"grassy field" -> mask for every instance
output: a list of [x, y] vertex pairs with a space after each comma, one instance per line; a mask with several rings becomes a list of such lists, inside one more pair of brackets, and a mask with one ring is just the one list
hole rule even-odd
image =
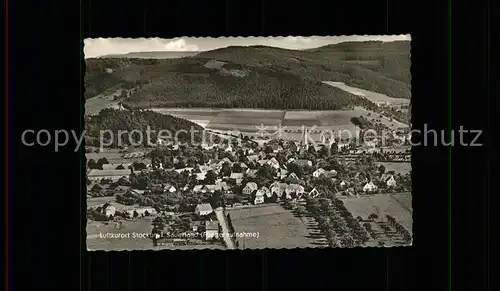
[[[349, 131], [354, 135], [358, 129], [350, 120], [353, 117], [358, 117], [369, 112], [356, 106], [353, 110], [325, 111], [285, 110], [245, 109], [211, 109], [209, 110], [196, 108], [190, 109], [182, 109], [160, 108], [154, 109], [155, 112], [172, 115], [189, 120], [211, 130], [222, 131], [232, 131], [236, 130], [246, 135], [253, 137], [257, 137], [258, 127], [261, 125], [267, 126], [266, 132], [275, 133], [280, 124], [285, 131], [284, 139], [295, 140], [300, 139], [302, 135], [302, 126], [309, 128], [316, 126], [318, 130], [332, 131]], [[319, 132], [310, 134], [313, 139], [319, 141], [320, 137]]]
[[236, 232], [260, 233], [258, 238], [248, 237], [250, 238], [239, 238], [239, 248], [259, 249], [266, 248], [285, 248], [308, 247], [317, 247], [313, 244], [313, 240], [309, 236], [309, 228], [302, 222], [300, 218], [295, 217], [290, 211], [284, 209], [278, 205], [267, 205], [263, 207], [230, 210], [231, 219]]
[[359, 216], [366, 220], [370, 214], [374, 213], [383, 219], [387, 215], [391, 215], [402, 225], [411, 232], [413, 220], [412, 216], [411, 197], [411, 193], [403, 193], [399, 194], [384, 194], [368, 195], [359, 197], [346, 197], [342, 199], [346, 207], [355, 218]]
[[122, 153], [118, 152], [121, 150], [117, 149], [107, 149], [102, 152], [94, 153], [86, 153], [86, 156], [87, 160], [92, 159], [96, 161], [100, 159], [101, 158], [105, 158], [107, 159], [109, 163], [114, 164], [133, 163], [135, 161], [147, 163], [150, 163], [150, 159], [146, 158], [124, 158]]
[[410, 172], [412, 168], [410, 162], [383, 162], [378, 164], [385, 166], [386, 172], [389, 171], [394, 171], [397, 173], [406, 174]]
[[115, 201], [115, 197], [94, 197], [92, 198], [88, 198], [87, 201], [87, 208], [95, 207], [98, 206], [102, 205], [106, 203], [113, 202]]
[[411, 99], [393, 98], [388, 96], [384, 94], [366, 90], [360, 88], [349, 86], [341, 82], [333, 82], [325, 81], [324, 83], [335, 87], [343, 90], [352, 94], [363, 97], [375, 103], [381, 102], [385, 102], [392, 105], [402, 105], [400, 104], [408, 105]]

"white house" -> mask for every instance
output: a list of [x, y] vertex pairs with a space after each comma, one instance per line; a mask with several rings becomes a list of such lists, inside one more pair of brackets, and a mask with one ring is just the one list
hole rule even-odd
[[227, 152], [232, 152], [233, 150], [233, 148], [231, 144], [229, 144], [224, 151]]
[[193, 191], [194, 193], [198, 193], [203, 191], [203, 187], [205, 186], [201, 185], [196, 185], [195, 187], [194, 185]]
[[258, 190], [258, 185], [254, 182], [250, 182], [246, 184], [246, 185], [242, 190], [242, 194], [247, 195], [249, 195], [254, 191]]
[[208, 240], [215, 238], [217, 238], [219, 233], [219, 225], [217, 221], [206, 221], [205, 224], [205, 239]]
[[279, 161], [275, 158], [273, 156], [273, 158], [267, 161], [267, 164], [276, 169], [279, 169], [280, 167]]
[[264, 186], [263, 185], [259, 191], [269, 198], [270, 197], [272, 196], [270, 189]]
[[164, 186], [164, 191], [167, 192], [173, 193], [177, 191], [177, 189], [173, 186], [168, 184]]
[[389, 179], [386, 181], [386, 185], [389, 187], [395, 187], [396, 185], [396, 180], [395, 180], [393, 175], [391, 175]]
[[317, 169], [317, 170], [313, 172], [313, 177], [318, 178], [320, 177], [320, 175], [326, 172], [323, 168], [321, 168]]
[[378, 187], [371, 181], [369, 182], [363, 187], [363, 191], [366, 192], [373, 192], [377, 191]]
[[259, 190], [257, 191], [256, 192], [256, 193], [254, 201], [253, 201], [255, 205], [264, 203], [264, 198], [265, 194], [264, 191], [260, 190]]
[[293, 199], [292, 194], [294, 194], [297, 196], [299, 196], [303, 194], [304, 192], [304, 187], [300, 185], [296, 184], [290, 184], [289, 186], [288, 184], [285, 190], [287, 200], [288, 199]]
[[287, 186], [287, 184], [285, 183], [274, 182], [270, 187], [271, 195], [277, 194], [276, 195], [279, 197], [281, 197], [283, 193], [284, 193]]
[[320, 193], [319, 192], [315, 187], [314, 189], [313, 189], [309, 192], [309, 196], [313, 198], [317, 197]]
[[205, 203], [203, 204], [198, 204], [195, 209], [195, 213], [200, 216], [208, 215], [212, 213], [214, 211], [209, 203]]
[[237, 185], [240, 185], [243, 180], [243, 173], [231, 173], [230, 178], [232, 180], [234, 180]]
[[116, 208], [114, 206], [110, 205], [106, 207], [104, 211], [106, 216], [108, 217], [113, 216], [114, 216], [116, 212]]

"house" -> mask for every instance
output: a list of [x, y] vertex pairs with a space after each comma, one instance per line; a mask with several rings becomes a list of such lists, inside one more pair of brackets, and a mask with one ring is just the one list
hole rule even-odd
[[116, 208], [114, 206], [110, 205], [108, 206], [104, 209], [104, 211], [106, 216], [109, 217], [114, 216], [116, 212]]
[[255, 205], [264, 203], [264, 199], [265, 193], [263, 192], [264, 191], [259, 190], [255, 191], [255, 197], [253, 201], [253, 205], [254, 203]]
[[347, 182], [343, 180], [344, 181], [341, 181], [339, 185], [340, 185], [341, 188], [344, 188], [348, 186], [348, 182]]
[[386, 185], [389, 187], [395, 187], [396, 185], [396, 180], [395, 180], [393, 175], [391, 175], [389, 179], [386, 181]]
[[205, 179], [207, 172], [203, 172], [199, 173], [195, 173], [196, 177], [197, 180], [199, 181], [203, 181]]
[[310, 196], [308, 197], [314, 198], [320, 195], [319, 191], [315, 188], [311, 190], [308, 195]]
[[277, 159], [273, 157], [272, 159], [271, 157], [271, 159], [267, 161], [267, 164], [276, 169], [279, 169], [280, 168], [280, 164], [278, 160]]
[[255, 178], [258, 171], [259, 170], [252, 169], [248, 169], [246, 173], [247, 176], [251, 178]]
[[307, 166], [312, 167], [312, 161], [303, 159], [299, 159], [293, 162], [302, 167], [303, 167]]
[[232, 180], [238, 185], [240, 185], [243, 180], [243, 175], [244, 177], [243, 173], [231, 173], [230, 178]]
[[290, 158], [287, 162], [287, 164], [295, 162], [295, 159], [294, 158]]
[[280, 181], [281, 180], [286, 178], [288, 174], [288, 170], [284, 169], [280, 169], [281, 170], [277, 173], [277, 177]]
[[279, 197], [281, 197], [283, 193], [284, 193], [287, 186], [287, 184], [286, 183], [274, 182], [270, 187], [271, 195], [277, 194], [276, 195]]
[[320, 175], [326, 172], [323, 168], [321, 168], [317, 169], [317, 170], [313, 172], [313, 177], [318, 178], [320, 177]]
[[175, 169], [175, 172], [180, 173], [178, 174], [185, 172], [190, 172], [195, 168], [189, 167], [185, 167], [187, 168]]
[[193, 192], [195, 193], [199, 193], [203, 191], [203, 189], [204, 185], [197, 185], [193, 188]]
[[248, 167], [245, 163], [241, 162], [243, 163], [240, 163], [240, 166], [242, 170], [244, 170], [248, 169]]
[[246, 185], [242, 190], [242, 194], [247, 195], [249, 195], [254, 191], [258, 190], [258, 185], [254, 182], [250, 182], [246, 184]]
[[299, 196], [303, 194], [304, 192], [304, 187], [300, 185], [296, 184], [290, 184], [289, 186], [288, 184], [285, 190], [286, 197], [287, 199], [291, 199], [294, 197], [291, 195]]
[[164, 186], [163, 190], [166, 192], [168, 192], [173, 193], [177, 191], [177, 189], [173, 186], [169, 184], [168, 184]]
[[190, 227], [193, 232], [197, 232], [200, 229], [201, 223], [200, 221], [194, 221], [190, 223]]
[[264, 195], [268, 197], [268, 198], [272, 196], [270, 189], [264, 186], [263, 185], [259, 191], [261, 191]]
[[225, 191], [226, 192], [231, 192], [231, 186], [229, 186], [226, 182], [222, 181], [218, 182], [216, 182], [216, 185], [221, 188], [221, 190]]
[[214, 211], [209, 203], [205, 203], [203, 204], [198, 204], [195, 209], [195, 213], [200, 216], [203, 216], [211, 214]]
[[261, 160], [256, 161], [262, 166], [263, 166], [263, 165], [268, 163], [268, 160], [263, 159]]
[[337, 171], [333, 170], [329, 171], [326, 171], [322, 174], [325, 175], [326, 178], [332, 178], [337, 176]]
[[224, 151], [227, 152], [233, 152], [233, 148], [231, 144], [229, 144], [225, 149]]
[[206, 221], [205, 224], [205, 239], [208, 240], [213, 239], [218, 237], [219, 231], [219, 225], [217, 221]]
[[373, 192], [377, 191], [378, 187], [371, 181], [369, 182], [363, 187], [363, 191], [366, 192]]
[[251, 156], [247, 156], [247, 159], [250, 161], [256, 161], [260, 158], [259, 157], [258, 155], [249, 155]]

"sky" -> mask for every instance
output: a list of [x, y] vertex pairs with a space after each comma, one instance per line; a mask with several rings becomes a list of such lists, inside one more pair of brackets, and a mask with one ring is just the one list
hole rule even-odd
[[287, 49], [308, 49], [348, 41], [367, 41], [371, 40], [386, 41], [411, 40], [410, 35], [380, 35], [378, 36], [355, 35], [351, 36], [326, 36], [294, 37], [290, 36], [286, 37], [232, 37], [206, 38], [184, 37], [171, 39], [151, 38], [106, 38], [84, 39], [84, 53], [86, 58], [90, 58], [114, 54], [125, 54], [133, 52], [174, 51], [206, 51], [231, 46], [245, 46], [260, 45], [284, 48]]

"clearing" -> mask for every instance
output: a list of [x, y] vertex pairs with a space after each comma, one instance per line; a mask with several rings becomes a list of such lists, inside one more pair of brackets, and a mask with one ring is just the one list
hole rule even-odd
[[357, 197], [342, 197], [345, 207], [351, 212], [352, 216], [356, 218], [359, 216], [366, 220], [370, 214], [375, 213], [380, 218], [385, 219], [386, 214], [395, 218], [397, 222], [403, 226], [411, 233], [413, 223], [411, 201], [411, 193], [401, 193], [399, 194], [382, 194], [368, 195]]
[[278, 205], [267, 205], [265, 206], [229, 210], [233, 226], [236, 232], [241, 233], [258, 233], [259, 237], [238, 238], [239, 248], [257, 249], [270, 248], [289, 248], [318, 247], [314, 244], [314, 240], [310, 235], [310, 231], [300, 218], [296, 217], [289, 211]]

